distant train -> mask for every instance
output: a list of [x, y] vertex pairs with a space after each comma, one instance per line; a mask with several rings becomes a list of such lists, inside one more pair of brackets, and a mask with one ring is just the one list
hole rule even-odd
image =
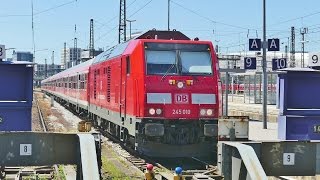
[[[258, 91], [262, 91], [263, 86], [259, 84], [253, 85], [255, 84], [229, 84], [229, 87], [228, 85], [229, 92], [239, 93], [241, 94], [245, 92], [246, 91], [255, 91], [253, 90]], [[268, 91], [276, 91], [276, 84], [269, 84], [267, 85]], [[226, 89], [226, 85], [224, 84], [222, 84], [222, 90], [225, 91]]]
[[160, 31], [152, 30], [136, 38], [115, 46], [102, 53], [93, 59], [66, 70], [42, 81], [42, 90], [54, 96], [59, 101], [66, 104], [77, 112], [88, 116], [95, 126], [117, 137], [124, 142], [132, 146], [139, 152], [149, 156], [168, 157], [207, 156], [215, 150], [217, 139], [217, 120], [221, 112], [221, 86], [219, 79], [219, 74], [217, 58], [212, 43], [208, 41], [191, 40], [179, 31]]

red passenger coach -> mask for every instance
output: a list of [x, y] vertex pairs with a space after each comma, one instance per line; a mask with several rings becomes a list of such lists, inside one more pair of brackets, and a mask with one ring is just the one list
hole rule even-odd
[[[145, 155], [163, 157], [208, 156], [213, 151], [217, 141], [217, 119], [221, 110], [220, 88], [218, 84], [219, 76], [217, 58], [211, 42], [191, 40], [183, 34], [177, 31], [149, 31], [137, 38], [113, 47], [94, 58], [92, 62], [87, 63], [86, 67], [90, 66], [85, 85], [87, 94], [87, 107], [80, 107], [79, 111], [87, 113], [95, 126], [116, 136], [123, 141], [133, 146], [136, 150]], [[71, 88], [64, 86], [64, 90], [50, 89], [45, 85], [45, 90], [50, 93], [63, 94], [65, 102], [79, 95], [76, 89], [72, 89], [76, 94], [64, 93]], [[67, 73], [62, 72], [55, 77], [65, 78]], [[79, 104], [71, 103], [73, 107], [79, 107]], [[78, 75], [87, 74], [79, 70]], [[73, 71], [79, 69], [74, 66]]]
[[87, 113], [89, 105], [88, 98], [89, 89], [87, 87], [87, 81], [89, 72], [89, 68], [93, 61], [93, 59], [85, 62], [52, 76], [46, 79], [41, 82], [42, 86], [42, 90], [43, 90], [50, 94], [54, 95], [55, 99], [60, 102], [65, 103], [78, 112]]

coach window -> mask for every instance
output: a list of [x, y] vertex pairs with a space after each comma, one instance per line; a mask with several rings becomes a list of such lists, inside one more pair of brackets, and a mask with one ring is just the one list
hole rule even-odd
[[87, 89], [87, 74], [85, 74], [84, 77], [84, 89]]
[[130, 74], [130, 69], [131, 71], [130, 66], [130, 56], [127, 56], [126, 59], [126, 70], [127, 74]]
[[74, 76], [73, 79], [73, 89], [77, 89], [76, 85], [77, 83], [77, 76]]

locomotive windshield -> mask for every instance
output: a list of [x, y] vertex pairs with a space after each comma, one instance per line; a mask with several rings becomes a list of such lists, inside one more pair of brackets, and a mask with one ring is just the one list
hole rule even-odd
[[145, 43], [145, 49], [147, 69], [147, 74], [150, 75], [204, 75], [212, 75], [212, 62], [210, 53], [210, 49], [208, 45], [200, 44], [189, 44], [155, 43]]

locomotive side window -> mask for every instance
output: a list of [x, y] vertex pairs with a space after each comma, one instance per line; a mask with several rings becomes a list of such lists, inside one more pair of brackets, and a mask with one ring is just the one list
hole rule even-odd
[[130, 74], [130, 69], [131, 71], [130, 66], [130, 56], [127, 56], [126, 59], [126, 74]]
[[209, 45], [205, 44], [185, 44], [163, 43], [145, 43], [146, 65], [146, 73], [149, 75], [212, 75], [212, 61], [211, 56], [210, 49]]

